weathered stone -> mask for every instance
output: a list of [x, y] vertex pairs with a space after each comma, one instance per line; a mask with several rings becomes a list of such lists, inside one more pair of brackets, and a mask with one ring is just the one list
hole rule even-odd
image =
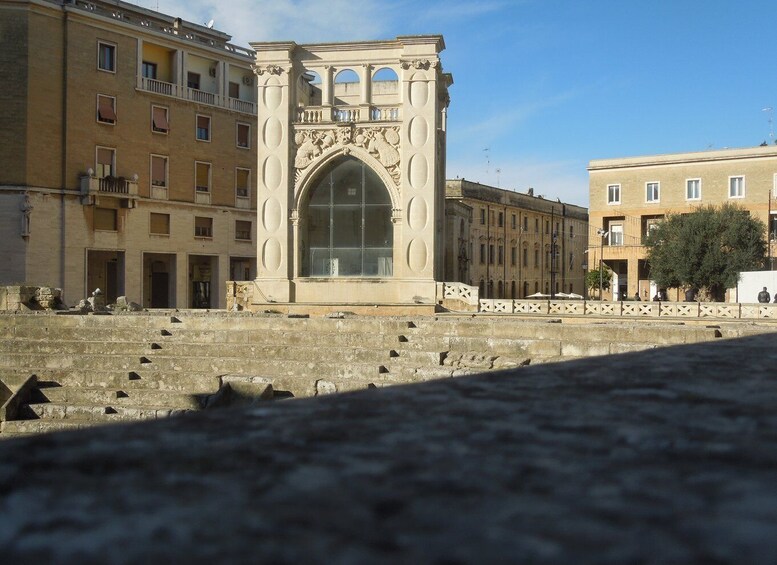
[[338, 391], [336, 384], [330, 381], [321, 379], [317, 380], [315, 384], [316, 396], [322, 395], [333, 394]]

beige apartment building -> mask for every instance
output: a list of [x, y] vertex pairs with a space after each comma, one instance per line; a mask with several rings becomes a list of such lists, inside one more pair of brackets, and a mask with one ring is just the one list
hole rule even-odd
[[[590, 195], [589, 265], [594, 269], [601, 259], [613, 272], [612, 289], [604, 293], [604, 299], [631, 299], [638, 293], [642, 301], [654, 297], [658, 289], [650, 279], [643, 242], [649, 230], [667, 214], [689, 212], [701, 205], [719, 205], [726, 202], [739, 204], [768, 226], [771, 258], [777, 251], [773, 237], [777, 230], [775, 197], [777, 193], [777, 146], [759, 147], [612, 159], [592, 160], [589, 165]], [[668, 300], [683, 300], [682, 289], [669, 289]]]
[[461, 282], [478, 287], [480, 298], [523, 298], [538, 293], [549, 295], [561, 292], [584, 295], [585, 287], [586, 250], [588, 245], [588, 212], [585, 208], [548, 199], [534, 194], [533, 188], [527, 193], [515, 192], [460, 179], [446, 181], [446, 221], [447, 239], [445, 280]]
[[0, 284], [24, 282], [62, 287], [66, 303], [73, 304], [99, 286], [111, 301], [121, 294], [148, 307], [224, 307], [224, 280], [249, 279], [256, 275], [255, 241], [256, 97], [253, 51], [229, 44], [229, 34], [120, 1], [38, 0], [4, 0], [0, 5], [0, 66], [6, 85], [0, 93], [0, 237]]

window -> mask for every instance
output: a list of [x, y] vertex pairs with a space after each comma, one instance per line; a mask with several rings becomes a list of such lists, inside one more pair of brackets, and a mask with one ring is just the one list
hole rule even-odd
[[245, 123], [238, 122], [236, 130], [236, 137], [237, 147], [244, 148], [250, 148], [250, 125]]
[[551, 221], [547, 220], [545, 222], [545, 234], [550, 234], [550, 222]]
[[98, 42], [98, 69], [107, 72], [115, 72], [116, 66], [116, 46], [112, 44], [102, 42]]
[[480, 223], [481, 225], [485, 225], [486, 221], [486, 210], [483, 208], [481, 208], [480, 211]]
[[511, 221], [511, 227], [513, 230], [516, 229], [517, 223], [517, 218], [515, 214], [512, 214]]
[[489, 247], [488, 252], [488, 260], [490, 264], [494, 264], [494, 258], [495, 260], [494, 251], [494, 246], [495, 245], [491, 244], [487, 247]]
[[97, 122], [114, 125], [116, 122], [117, 118], [115, 110], [116, 105], [116, 101], [115, 97], [99, 94], [97, 96]]
[[528, 232], [528, 216], [524, 216], [523, 219], [523, 230], [524, 232]]
[[500, 211], [498, 214], [498, 227], [503, 227], [504, 225], [504, 216], [503, 212]]
[[151, 186], [160, 187], [168, 187], [168, 159], [166, 156], [154, 155], [152, 154], [150, 158], [151, 166]]
[[149, 222], [149, 233], [157, 235], [170, 235], [170, 215], [168, 214], [151, 212]]
[[539, 219], [537, 218], [535, 218], [535, 233], [539, 233]]
[[210, 133], [211, 117], [202, 115], [196, 115], [196, 139], [202, 141], [210, 141]]
[[230, 98], [239, 99], [240, 86], [239, 83], [233, 82], [229, 82], [228, 89], [229, 96]]
[[569, 231], [569, 235], [570, 239], [573, 239], [574, 237], [574, 225], [570, 225]]
[[96, 147], [96, 162], [95, 173], [98, 178], [103, 178], [114, 175], [115, 167], [115, 149], [100, 147]]
[[501, 244], [498, 247], [498, 264], [501, 265], [504, 263], [504, 248]]
[[648, 217], [644, 219], [644, 229], [645, 237], [649, 236], [651, 231], [657, 228], [662, 219], [663, 218], [657, 217]]
[[104, 231], [117, 231], [117, 210], [105, 208], [95, 207], [94, 210], [94, 229]]
[[511, 266], [515, 266], [517, 262], [517, 247], [511, 247]]
[[168, 110], [166, 107], [156, 106], [152, 106], [152, 131], [156, 133], [168, 134], [169, 130]]
[[733, 176], [729, 178], [729, 198], [743, 198], [745, 194], [745, 176]]
[[486, 249], [485, 244], [480, 244], [480, 262], [481, 264], [485, 264], [486, 260]]
[[607, 186], [607, 204], [621, 204], [621, 184], [612, 184]]
[[200, 74], [192, 72], [187, 72], [187, 86], [192, 89], [199, 90], [200, 88]]
[[142, 61], [142, 76], [145, 78], [155, 80], [157, 79], [157, 65], [158, 64], [146, 61]]
[[534, 268], [539, 268], [540, 264], [539, 254], [539, 250], [535, 248], [534, 253]]
[[248, 169], [237, 168], [235, 173], [236, 183], [236, 197], [241, 198], [249, 198], [250, 192], [249, 193], [250, 181], [250, 170]]
[[213, 219], [209, 217], [195, 217], [195, 237], [212, 238], [213, 230]]
[[211, 180], [210, 178], [211, 174], [211, 166], [209, 163], [199, 162], [195, 162], [195, 191], [203, 193], [210, 192]]
[[645, 186], [646, 186], [646, 202], [659, 202], [660, 198], [660, 186], [658, 182], [647, 182]]
[[528, 249], [524, 248], [523, 250], [522, 259], [522, 263], [523, 267], [528, 267]]
[[308, 250], [303, 260], [302, 272], [309, 276], [326, 277], [349, 276], [368, 276], [393, 277], [393, 258], [394, 236], [392, 219], [392, 203], [388, 190], [374, 171], [356, 158], [346, 156], [337, 160], [321, 175], [309, 194], [306, 219]]
[[701, 200], [701, 179], [686, 179], [686, 200]]
[[609, 227], [609, 246], [623, 246], [623, 224], [611, 224]]
[[252, 222], [250, 221], [236, 220], [235, 225], [235, 240], [242, 240], [251, 241], [251, 234]]

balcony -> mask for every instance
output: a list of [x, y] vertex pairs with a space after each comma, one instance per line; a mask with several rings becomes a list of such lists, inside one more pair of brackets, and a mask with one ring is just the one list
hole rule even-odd
[[123, 207], [131, 208], [135, 208], [135, 202], [138, 196], [138, 184], [136, 175], [131, 179], [109, 176], [101, 178], [96, 176], [90, 171], [88, 174], [81, 176], [81, 201], [82, 205], [99, 205], [101, 197], [110, 197], [120, 199]]
[[370, 122], [396, 122], [401, 120], [401, 108], [397, 105], [362, 105], [358, 106], [313, 106], [299, 107], [296, 112], [295, 123], [306, 124], [345, 123]]
[[198, 103], [222, 108], [256, 116], [257, 111], [255, 103], [209, 92], [145, 77], [139, 77], [137, 88], [143, 91], [190, 101]]

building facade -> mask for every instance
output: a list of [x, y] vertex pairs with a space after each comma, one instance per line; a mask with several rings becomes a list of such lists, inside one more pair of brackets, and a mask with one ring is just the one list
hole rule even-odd
[[395, 40], [299, 45], [293, 42], [254, 43], [258, 78], [257, 277], [248, 291], [254, 303], [435, 304], [436, 281], [441, 279], [444, 247], [444, 190], [446, 114], [451, 76], [443, 72], [439, 54], [445, 47], [442, 36], [398, 36]]
[[99, 287], [111, 302], [120, 294], [147, 307], [224, 307], [224, 281], [255, 277], [256, 193], [256, 77], [252, 69], [253, 51], [230, 45], [228, 34], [119, 1], [39, 0], [8, 0], [0, 4], [0, 66], [7, 83], [0, 96], [0, 114], [4, 125], [0, 132], [0, 233], [5, 244], [0, 248], [0, 285], [22, 282], [62, 287], [66, 303], [73, 304]]
[[535, 196], [532, 189], [525, 194], [484, 185], [462, 179], [446, 181], [447, 235], [448, 247], [445, 280], [462, 282], [479, 288], [480, 298], [525, 298], [534, 294], [574, 293], [583, 296], [585, 291], [586, 250], [588, 243], [588, 213], [585, 208]]
[[[604, 299], [627, 299], [639, 295], [642, 300], [652, 298], [659, 290], [650, 279], [644, 239], [652, 227], [668, 214], [687, 213], [702, 205], [720, 205], [726, 202], [738, 204], [767, 225], [770, 258], [777, 252], [774, 235], [777, 231], [775, 198], [777, 194], [777, 146], [762, 146], [750, 148], [715, 150], [699, 152], [612, 159], [592, 160], [589, 165], [590, 203], [589, 256], [593, 257], [592, 268], [596, 267], [600, 259], [614, 272], [611, 290], [604, 292]], [[669, 300], [683, 300], [682, 289], [669, 289]]]

